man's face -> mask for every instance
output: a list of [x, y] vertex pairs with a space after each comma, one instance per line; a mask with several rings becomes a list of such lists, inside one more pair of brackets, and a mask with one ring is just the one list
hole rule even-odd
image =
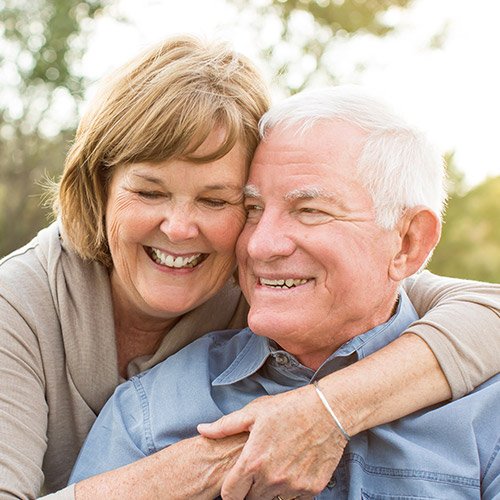
[[320, 122], [300, 136], [294, 130], [273, 130], [258, 148], [251, 167], [245, 204], [249, 217], [237, 245], [237, 252], [241, 286], [250, 304], [249, 325], [255, 333], [271, 338], [288, 351], [296, 355], [303, 364], [315, 369], [337, 348], [349, 339], [387, 320], [391, 314], [398, 284], [389, 278], [389, 264], [397, 251], [398, 241], [397, 231], [388, 231], [376, 226], [374, 204], [369, 193], [360, 181], [356, 166], [365, 138], [361, 129], [339, 121]]

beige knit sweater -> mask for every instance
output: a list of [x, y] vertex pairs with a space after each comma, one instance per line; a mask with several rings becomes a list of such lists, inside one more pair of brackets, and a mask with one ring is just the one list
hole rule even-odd
[[[54, 492], [64, 487], [81, 445], [103, 404], [122, 380], [118, 373], [108, 273], [100, 264], [83, 261], [64, 247], [60, 237], [58, 225], [55, 223], [40, 232], [32, 242], [0, 261], [0, 498], [33, 498], [44, 492]], [[445, 372], [456, 397], [463, 394], [498, 371], [499, 361], [495, 355], [500, 349], [499, 316], [500, 286], [445, 279], [425, 273], [407, 284], [409, 294], [420, 316], [429, 308], [434, 309], [410, 329], [431, 345]], [[167, 335], [154, 355], [134, 360], [129, 366], [129, 376], [149, 368], [209, 330], [244, 327], [247, 308], [238, 288], [228, 284], [220, 293], [199, 308], [184, 316]], [[54, 495], [58, 498], [72, 498], [72, 488]]]

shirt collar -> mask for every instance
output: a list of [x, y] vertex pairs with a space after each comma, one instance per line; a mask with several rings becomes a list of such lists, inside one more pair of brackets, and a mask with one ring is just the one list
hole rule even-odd
[[238, 334], [249, 335], [249, 340], [239, 352], [234, 360], [211, 384], [215, 386], [222, 385], [227, 385], [235, 383], [248, 377], [255, 373], [265, 362], [271, 353], [269, 345], [269, 339], [255, 334], [248, 328]]
[[[418, 316], [414, 308], [404, 290], [400, 288], [398, 304], [394, 315], [386, 322], [375, 327], [368, 331], [353, 338], [344, 344], [327, 359], [315, 373], [313, 378], [320, 378], [377, 351], [397, 338]], [[256, 373], [266, 362], [271, 355], [281, 351], [276, 349], [276, 344], [268, 338], [254, 334], [248, 327], [242, 333], [249, 335], [249, 340], [237, 355], [233, 362], [211, 384], [215, 386], [232, 384], [242, 380]], [[295, 364], [300, 364], [297, 360]]]

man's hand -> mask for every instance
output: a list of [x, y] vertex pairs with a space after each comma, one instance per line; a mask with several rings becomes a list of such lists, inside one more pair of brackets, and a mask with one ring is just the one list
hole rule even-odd
[[226, 416], [211, 424], [200, 424], [197, 429], [203, 436], [214, 439], [244, 432], [251, 433], [236, 463], [227, 475], [223, 483], [221, 494], [224, 500], [263, 499], [271, 499], [278, 496], [286, 500], [300, 496], [302, 500], [317, 494], [323, 490], [329, 482], [347, 444], [319, 399], [311, 385], [279, 395], [258, 398], [242, 409]]

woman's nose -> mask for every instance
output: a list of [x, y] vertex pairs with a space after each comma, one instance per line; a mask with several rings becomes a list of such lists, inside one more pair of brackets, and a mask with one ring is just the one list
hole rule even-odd
[[180, 206], [170, 207], [165, 215], [160, 226], [161, 231], [173, 242], [180, 242], [186, 240], [192, 239], [197, 237], [199, 233], [199, 226], [195, 216], [189, 208], [184, 205]]

